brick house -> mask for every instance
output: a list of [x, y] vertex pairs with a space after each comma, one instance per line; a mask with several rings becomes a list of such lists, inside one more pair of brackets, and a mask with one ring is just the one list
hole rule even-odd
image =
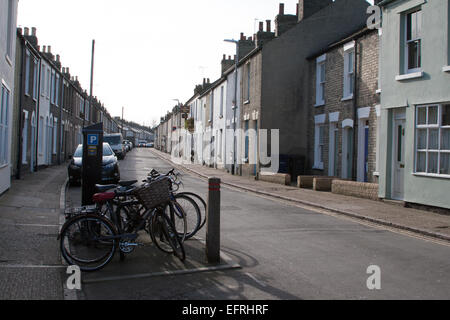
[[308, 144], [308, 160], [312, 175], [329, 176], [362, 182], [378, 182], [377, 151], [378, 118], [380, 114], [380, 97], [378, 89], [379, 43], [378, 31], [365, 28], [328, 46], [318, 53], [310, 57], [310, 80]]

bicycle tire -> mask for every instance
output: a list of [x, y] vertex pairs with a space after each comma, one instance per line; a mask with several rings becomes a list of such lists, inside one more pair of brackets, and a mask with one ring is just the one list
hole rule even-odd
[[206, 201], [200, 196], [194, 193], [190, 192], [181, 192], [183, 193], [179, 193], [179, 195], [186, 195], [194, 198], [194, 202], [196, 198], [201, 204], [201, 206], [197, 204], [198, 206], [204, 209], [204, 213], [203, 216], [202, 221], [197, 231], [197, 232], [203, 228], [206, 223], [206, 219], [207, 207]]
[[164, 212], [171, 220], [182, 242], [186, 241], [187, 231], [187, 219], [186, 214], [183, 207], [178, 203], [174, 200], [171, 200], [164, 208]]
[[162, 211], [157, 211], [152, 218], [151, 226], [151, 230], [150, 234], [153, 242], [156, 246], [159, 249], [163, 252], [177, 256], [181, 261], [185, 261], [185, 251], [183, 243], [182, 243], [170, 218]]
[[202, 220], [200, 209], [197, 203], [192, 198], [187, 195], [183, 194], [174, 195], [176, 203], [177, 203], [181, 206], [185, 213], [187, 229], [186, 233], [185, 240], [192, 238], [198, 231], [200, 227]]
[[[118, 244], [118, 240], [114, 238], [117, 234], [115, 226], [107, 219], [96, 214], [89, 214], [75, 217], [67, 221], [62, 228], [59, 236], [61, 253], [66, 262], [70, 265], [78, 265], [82, 271], [90, 272], [99, 270], [105, 267], [113, 258]], [[106, 247], [105, 254], [95, 258], [81, 257], [80, 255], [84, 254], [88, 256], [94, 254], [101, 246]], [[105, 235], [102, 235], [102, 226], [106, 232]], [[74, 233], [71, 233], [74, 227]], [[77, 228], [79, 233], [77, 234]]]

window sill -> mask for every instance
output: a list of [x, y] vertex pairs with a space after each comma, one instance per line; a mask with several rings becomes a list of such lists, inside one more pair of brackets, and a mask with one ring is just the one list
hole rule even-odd
[[444, 66], [443, 68], [443, 72], [447, 72], [450, 73], [450, 66]]
[[421, 173], [413, 173], [414, 176], [424, 177], [433, 178], [450, 179], [450, 175], [437, 174]]
[[381, 94], [382, 92], [381, 88], [380, 90], [379, 88], [377, 91], [376, 89], [376, 94]]
[[318, 107], [325, 106], [325, 102], [319, 102], [321, 103], [317, 103], [313, 106], [315, 107]]
[[0, 169], [3, 169], [9, 166], [9, 164], [2, 164], [4, 165], [0, 165]]
[[375, 172], [374, 171], [373, 176], [379, 177], [380, 175], [380, 173], [379, 172]]
[[397, 81], [403, 81], [407, 80], [416, 79], [422, 78], [424, 73], [421, 70], [420, 72], [416, 72], [407, 74], [401, 75], [396, 76], [395, 79]]
[[250, 104], [250, 100], [247, 100], [242, 103], [245, 105], [246, 105]]
[[345, 97], [341, 99], [341, 102], [346, 101], [353, 100], [353, 93], [352, 95]]
[[322, 165], [316, 165], [312, 167], [312, 169], [317, 170], [324, 170], [324, 166]]

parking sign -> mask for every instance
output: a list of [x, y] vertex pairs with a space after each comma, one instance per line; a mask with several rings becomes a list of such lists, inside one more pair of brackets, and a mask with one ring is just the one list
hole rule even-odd
[[99, 138], [97, 134], [88, 134], [87, 141], [88, 139], [88, 146], [98, 146], [98, 142]]

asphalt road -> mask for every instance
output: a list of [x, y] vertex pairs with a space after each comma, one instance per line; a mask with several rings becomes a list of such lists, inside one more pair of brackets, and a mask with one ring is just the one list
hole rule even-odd
[[[272, 299], [291, 300], [318, 299], [450, 299], [450, 245], [421, 239], [379, 228], [369, 226], [344, 218], [312, 211], [289, 203], [266, 198], [250, 193], [223, 187], [221, 203], [221, 240], [223, 252], [241, 265], [241, 269], [173, 276], [96, 283], [84, 285], [83, 296], [88, 299], [220, 299], [230, 300], [241, 299], [259, 300]], [[152, 167], [163, 172], [171, 169], [171, 165], [152, 154], [150, 149], [134, 149], [120, 164], [122, 179], [142, 179]], [[197, 192], [206, 198], [207, 186], [206, 181], [186, 173], [183, 177], [184, 190]], [[367, 273], [368, 266], [380, 267], [380, 289], [368, 290], [367, 281], [372, 274]], [[204, 239], [204, 229], [198, 236]]]

